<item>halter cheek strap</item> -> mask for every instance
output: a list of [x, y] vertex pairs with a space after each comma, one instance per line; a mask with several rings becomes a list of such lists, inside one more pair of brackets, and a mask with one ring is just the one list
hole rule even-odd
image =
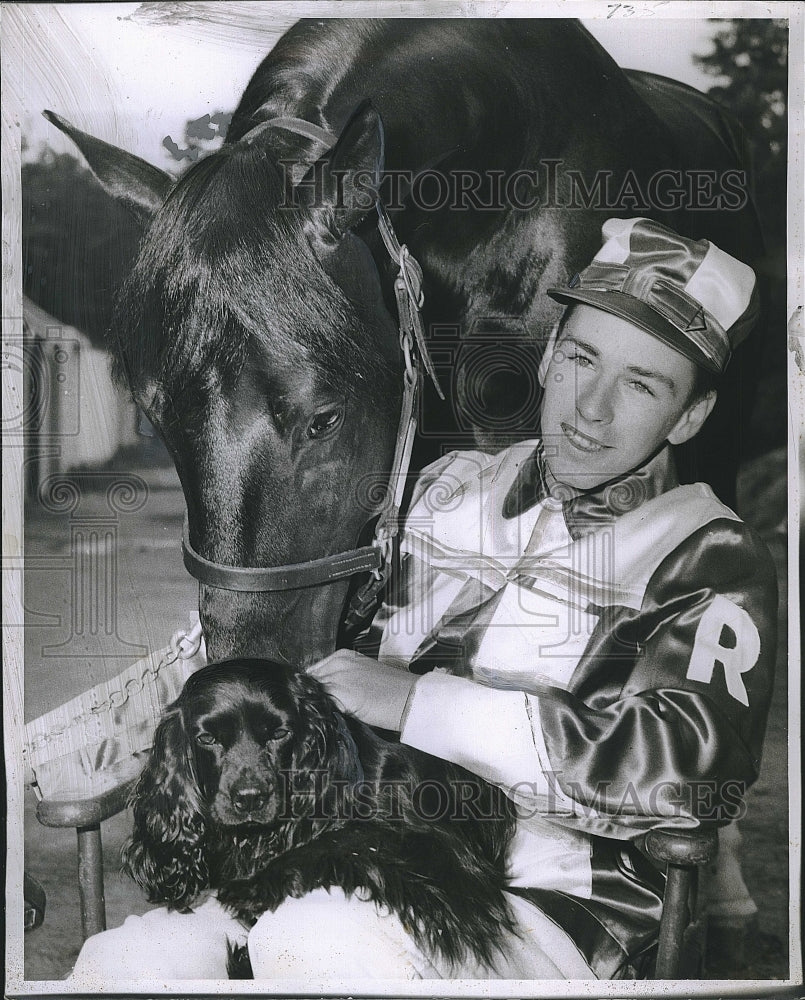
[[[368, 571], [373, 575], [354, 596], [345, 620], [346, 627], [351, 628], [363, 621], [372, 609], [390, 574], [394, 544], [399, 531], [399, 516], [416, 428], [417, 402], [422, 380], [422, 368], [427, 371], [440, 397], [444, 399], [427, 348], [421, 314], [424, 299], [421, 268], [406, 246], [400, 244], [384, 206], [378, 200], [376, 204], [379, 231], [387, 252], [399, 269], [394, 287], [397, 302], [400, 346], [404, 361], [402, 404], [387, 496], [376, 525], [372, 545], [305, 562], [271, 567], [245, 567], [222, 564], [206, 559], [190, 543], [187, 516], [184, 522], [182, 541], [184, 564], [190, 574], [206, 586], [232, 591], [254, 593], [284, 591], [324, 585]], [[239, 141], [250, 142], [261, 132], [270, 127], [283, 128], [320, 142], [330, 149], [337, 142], [336, 137], [313, 123], [290, 117], [280, 117], [259, 123]]]

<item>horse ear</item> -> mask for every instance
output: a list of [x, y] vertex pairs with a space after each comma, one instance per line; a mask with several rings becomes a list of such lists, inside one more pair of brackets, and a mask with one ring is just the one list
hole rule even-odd
[[384, 133], [381, 117], [368, 98], [360, 104], [345, 125], [337, 142], [329, 156], [313, 165], [297, 186], [297, 190], [315, 214], [324, 213], [327, 227], [338, 239], [356, 225], [374, 208], [384, 165]]
[[163, 202], [173, 182], [170, 175], [136, 156], [81, 131], [52, 111], [47, 110], [43, 112], [46, 119], [71, 138], [86, 159], [90, 167], [107, 193], [130, 209], [141, 222], [147, 222]]

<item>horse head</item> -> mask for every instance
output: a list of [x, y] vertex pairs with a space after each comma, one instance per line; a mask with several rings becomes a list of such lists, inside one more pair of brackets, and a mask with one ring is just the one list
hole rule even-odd
[[[397, 326], [384, 299], [384, 284], [369, 246], [354, 231], [374, 228], [372, 198], [354, 198], [358, 178], [376, 178], [382, 168], [383, 146], [381, 119], [368, 103], [354, 113], [332, 149], [323, 151], [314, 139], [288, 135], [264, 124], [193, 165], [178, 181], [134, 156], [86, 135], [52, 114], [48, 118], [71, 136], [108, 192], [129, 206], [143, 222], [144, 233], [136, 263], [119, 296], [111, 338], [115, 372], [156, 427], [173, 458], [188, 506], [188, 548], [203, 560], [225, 567], [267, 567], [303, 563], [354, 548], [381, 508], [394, 445], [403, 381]], [[201, 583], [200, 613], [210, 657], [259, 656], [295, 664], [312, 661], [334, 649], [349, 580], [266, 593], [241, 592]]]

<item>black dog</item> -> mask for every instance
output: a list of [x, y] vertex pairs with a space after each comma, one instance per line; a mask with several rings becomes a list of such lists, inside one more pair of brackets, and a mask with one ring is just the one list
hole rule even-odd
[[152, 901], [187, 911], [202, 890], [215, 889], [221, 902], [247, 926], [289, 897], [300, 897], [318, 887], [341, 886], [348, 894], [359, 888], [397, 914], [422, 948], [457, 963], [469, 954], [491, 966], [503, 934], [513, 928], [504, 892], [506, 851], [515, 827], [512, 806], [504, 793], [463, 769], [398, 743], [385, 742], [359, 720], [340, 714], [320, 684], [309, 676], [267, 661], [244, 659], [209, 665], [191, 676], [157, 728], [153, 748], [134, 795], [135, 832], [124, 850], [124, 866]]

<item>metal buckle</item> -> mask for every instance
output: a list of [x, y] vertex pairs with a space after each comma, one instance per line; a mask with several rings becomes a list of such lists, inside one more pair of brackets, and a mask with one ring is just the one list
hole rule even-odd
[[377, 535], [374, 541], [374, 546], [380, 550], [380, 555], [381, 561], [380, 566], [372, 571], [372, 576], [379, 582], [385, 582], [388, 577], [391, 565], [393, 554], [393, 542], [396, 531], [396, 525], [393, 532], [384, 526]]
[[[420, 311], [424, 303], [424, 293], [421, 286], [421, 279], [415, 270], [418, 266], [411, 255], [406, 245], [402, 245], [400, 249], [399, 261], [400, 273], [403, 279], [410, 300], [416, 309]], [[413, 289], [416, 284], [416, 291]]]
[[413, 339], [409, 331], [407, 331], [401, 334], [400, 342], [404, 360], [405, 368], [403, 375], [404, 380], [409, 388], [415, 384], [417, 379], [417, 374], [413, 356]]
[[176, 644], [176, 650], [179, 658], [184, 659], [189, 659], [196, 655], [200, 648], [202, 640], [202, 626], [198, 621], [188, 633], [178, 633]]

